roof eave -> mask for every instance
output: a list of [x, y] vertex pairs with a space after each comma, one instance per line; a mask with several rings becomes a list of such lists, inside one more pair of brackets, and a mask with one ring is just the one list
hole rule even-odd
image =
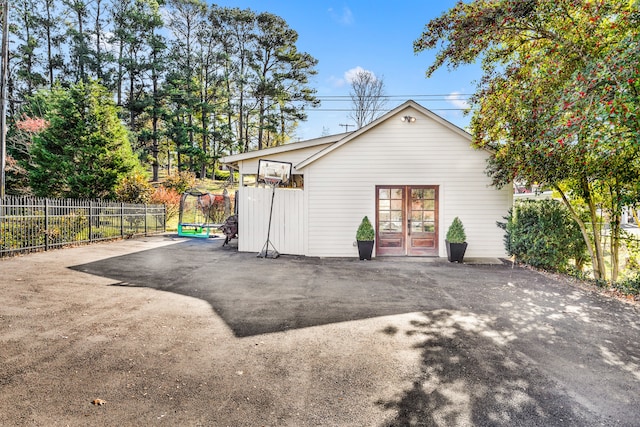
[[286, 144], [280, 146], [267, 148], [261, 150], [257, 150], [221, 157], [220, 162], [224, 164], [233, 165], [241, 161], [255, 158], [268, 156], [312, 147], [332, 143], [344, 138], [344, 136], [350, 134], [351, 132], [346, 133], [326, 136], [302, 141]]

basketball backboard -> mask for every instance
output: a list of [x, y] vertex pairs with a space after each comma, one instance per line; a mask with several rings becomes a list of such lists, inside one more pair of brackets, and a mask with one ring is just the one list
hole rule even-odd
[[281, 184], [285, 184], [290, 180], [292, 168], [292, 163], [270, 160], [259, 159], [257, 182], [265, 182], [265, 180], [272, 182], [277, 180]]

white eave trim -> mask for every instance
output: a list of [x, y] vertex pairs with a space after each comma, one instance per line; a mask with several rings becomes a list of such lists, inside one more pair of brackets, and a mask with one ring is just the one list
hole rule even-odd
[[353, 132], [345, 133], [327, 136], [303, 141], [286, 144], [279, 146], [232, 155], [220, 158], [220, 162], [226, 164], [231, 164], [236, 162], [288, 152], [337, 142]]

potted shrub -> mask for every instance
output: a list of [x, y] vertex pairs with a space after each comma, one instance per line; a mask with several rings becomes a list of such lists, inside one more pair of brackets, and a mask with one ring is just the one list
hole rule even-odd
[[448, 230], [446, 236], [446, 245], [448, 260], [451, 262], [457, 262], [462, 263], [467, 246], [466, 235], [463, 224], [459, 218], [455, 217]]
[[357, 230], [356, 237], [358, 247], [359, 255], [359, 260], [371, 260], [375, 237], [375, 231], [372, 225], [367, 216], [365, 216], [362, 220]]

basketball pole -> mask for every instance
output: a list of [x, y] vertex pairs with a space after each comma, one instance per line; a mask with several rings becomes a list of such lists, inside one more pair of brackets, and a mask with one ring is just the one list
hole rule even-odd
[[[272, 220], [273, 207], [274, 203], [275, 190], [279, 183], [279, 181], [274, 181], [276, 182], [270, 184], [272, 188], [272, 193], [270, 211], [268, 227], [267, 238], [262, 250], [258, 255], [258, 257], [263, 258], [267, 258], [269, 257], [273, 259], [278, 258], [280, 254], [276, 249], [270, 239], [270, 232]], [[271, 256], [269, 256], [269, 245], [273, 248]]]

